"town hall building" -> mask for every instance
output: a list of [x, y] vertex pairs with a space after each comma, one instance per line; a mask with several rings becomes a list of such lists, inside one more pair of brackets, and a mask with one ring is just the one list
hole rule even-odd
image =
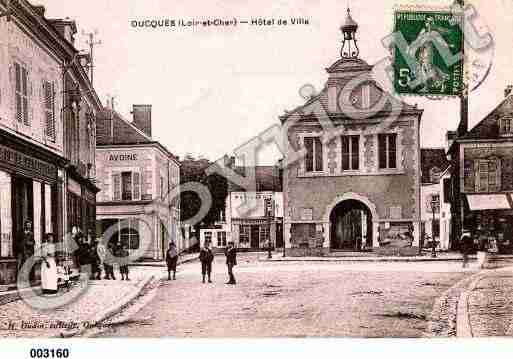
[[419, 132], [422, 110], [398, 100], [386, 92], [373, 80], [371, 72], [373, 67], [360, 58], [355, 35], [358, 28], [348, 9], [347, 18], [341, 28], [344, 36], [340, 58], [327, 69], [328, 79], [325, 88], [318, 94], [308, 99], [305, 104], [280, 117], [288, 138], [283, 169], [284, 225], [284, 238], [287, 256], [327, 255], [342, 251], [358, 251], [369, 250], [399, 242], [405, 243], [413, 249], [418, 246], [420, 234], [420, 159]]

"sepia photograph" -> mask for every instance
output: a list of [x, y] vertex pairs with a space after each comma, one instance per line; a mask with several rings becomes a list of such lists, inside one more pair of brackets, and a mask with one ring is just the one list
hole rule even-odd
[[350, 339], [421, 339], [424, 344], [436, 339], [512, 338], [513, 330], [513, 0], [281, 0], [275, 1], [185, 0], [0, 0], [0, 351], [7, 342], [47, 340], [56, 345], [25, 344], [23, 358], [73, 358], [73, 339], [121, 344], [119, 338], [259, 340]]

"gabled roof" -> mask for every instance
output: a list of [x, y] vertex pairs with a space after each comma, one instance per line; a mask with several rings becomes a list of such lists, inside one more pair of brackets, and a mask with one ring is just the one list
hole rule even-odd
[[450, 163], [447, 158], [444, 148], [421, 148], [421, 183], [432, 183], [430, 173], [433, 168], [437, 168], [440, 174], [442, 173], [449, 167]]
[[513, 116], [513, 94], [508, 96], [496, 107], [482, 120], [470, 130], [466, 133], [455, 140], [466, 140], [479, 139], [483, 140], [488, 139], [496, 139], [500, 138], [499, 131], [499, 125], [498, 120], [502, 117], [506, 115]]
[[386, 91], [374, 80], [367, 81], [371, 86], [370, 97], [375, 100], [370, 108], [363, 110], [332, 113], [328, 111], [328, 90], [325, 86], [320, 93], [310, 99], [304, 104], [297, 107], [291, 111], [287, 111], [284, 115], [280, 116], [281, 123], [285, 123], [290, 116], [297, 114], [303, 117], [312, 117], [322, 118], [328, 115], [334, 122], [338, 119], [346, 119], [348, 120], [366, 118], [384, 117], [391, 113], [404, 114], [414, 114], [418, 115], [423, 113], [423, 110], [402, 101]]
[[153, 140], [135, 126], [123, 118], [117, 111], [105, 108], [97, 120], [97, 145], [127, 144], [140, 143], [149, 143]]

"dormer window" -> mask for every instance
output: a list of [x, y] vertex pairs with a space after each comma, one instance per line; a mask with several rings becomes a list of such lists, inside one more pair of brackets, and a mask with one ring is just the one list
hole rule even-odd
[[503, 136], [513, 136], [512, 126], [513, 118], [511, 117], [504, 117], [499, 120], [499, 125], [500, 135]]

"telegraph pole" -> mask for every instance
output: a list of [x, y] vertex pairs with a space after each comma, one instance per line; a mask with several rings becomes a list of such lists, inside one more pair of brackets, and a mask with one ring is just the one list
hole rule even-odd
[[94, 49], [96, 45], [98, 45], [102, 44], [101, 40], [95, 40], [95, 36], [98, 35], [98, 31], [96, 29], [94, 32], [84, 33], [83, 34], [88, 36], [88, 40], [86, 40], [86, 42], [89, 46], [90, 62], [88, 68], [89, 66], [89, 71], [90, 81], [93, 86], [94, 76]]

